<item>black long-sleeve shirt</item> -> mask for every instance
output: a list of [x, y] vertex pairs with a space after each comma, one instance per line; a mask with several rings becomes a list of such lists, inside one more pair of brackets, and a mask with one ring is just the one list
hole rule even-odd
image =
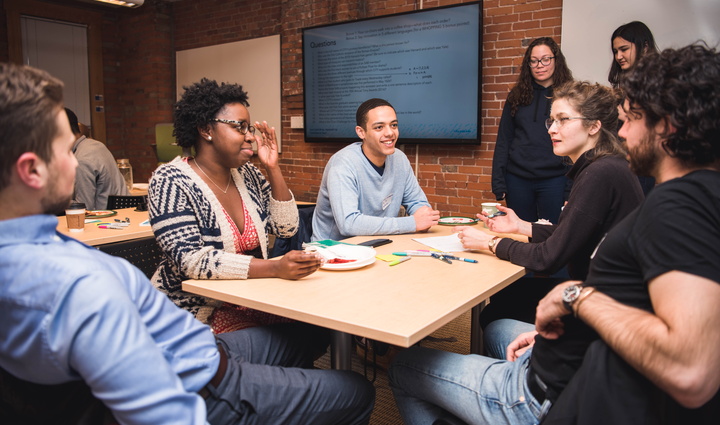
[[568, 272], [573, 279], [584, 279], [587, 275], [591, 254], [606, 233], [623, 218], [640, 205], [644, 197], [637, 178], [630, 170], [627, 160], [620, 156], [603, 156], [591, 162], [583, 154], [573, 166], [567, 176], [574, 181], [568, 202], [562, 211], [557, 225], [533, 224], [531, 243], [525, 243], [506, 238], [502, 239], [496, 246], [497, 257], [525, 267], [532, 271], [551, 274], [567, 264]]
[[557, 177], [566, 174], [570, 167], [559, 157], [554, 154], [551, 141], [544, 122], [549, 118], [552, 93], [552, 87], [545, 87], [533, 82], [533, 98], [530, 104], [518, 107], [516, 113], [512, 117], [510, 104], [506, 101], [499, 126], [493, 158], [492, 183], [492, 191], [499, 200], [503, 193], [507, 193], [505, 177], [508, 172], [525, 179], [541, 179]]

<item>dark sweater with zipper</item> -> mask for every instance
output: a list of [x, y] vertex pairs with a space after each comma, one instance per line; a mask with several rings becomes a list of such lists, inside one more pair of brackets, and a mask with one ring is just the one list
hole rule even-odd
[[545, 179], [565, 175], [571, 167], [564, 163], [562, 157], [557, 156], [553, 153], [552, 144], [545, 123], [550, 113], [552, 86], [546, 88], [533, 82], [533, 99], [529, 105], [519, 106], [514, 116], [511, 115], [511, 105], [506, 101], [502, 114], [493, 159], [492, 182], [492, 191], [498, 199], [502, 199], [502, 194], [507, 193], [507, 189], [505, 176], [507, 172], [525, 179]]

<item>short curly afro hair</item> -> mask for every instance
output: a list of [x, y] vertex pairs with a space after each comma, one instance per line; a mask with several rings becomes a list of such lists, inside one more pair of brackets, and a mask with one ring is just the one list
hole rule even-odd
[[661, 120], [666, 117], [675, 129], [673, 133], [665, 135], [664, 148], [668, 154], [689, 166], [703, 166], [717, 164], [720, 158], [720, 53], [698, 43], [678, 49], [667, 49], [658, 54], [643, 56], [622, 82], [622, 87], [630, 103], [630, 110], [639, 110], [644, 114], [647, 126], [650, 130]]
[[239, 103], [247, 107], [249, 106], [247, 92], [243, 91], [242, 86], [237, 84], [223, 83], [219, 84], [214, 80], [203, 78], [199, 82], [183, 87], [185, 91], [180, 100], [176, 103], [173, 116], [174, 124], [173, 134], [178, 145], [184, 148], [194, 147], [200, 137], [198, 129], [209, 125], [221, 110], [227, 105], [233, 103]]

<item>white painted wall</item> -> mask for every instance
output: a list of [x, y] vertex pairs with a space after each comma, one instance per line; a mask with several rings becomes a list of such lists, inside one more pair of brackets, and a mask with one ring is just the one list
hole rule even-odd
[[612, 59], [610, 44], [610, 37], [615, 29], [621, 25], [636, 20], [644, 22], [651, 30], [660, 49], [681, 47], [701, 39], [706, 41], [709, 46], [720, 48], [720, 0], [563, 0], [562, 50], [576, 79], [587, 80], [608, 84], [607, 78]]
[[181, 51], [176, 52], [177, 97], [179, 99], [183, 92], [182, 87], [197, 82], [203, 77], [221, 82], [240, 84], [248, 93], [250, 106], [248, 110], [252, 121], [265, 121], [276, 130], [279, 147], [281, 150], [281, 78], [280, 55], [280, 35], [271, 36]]

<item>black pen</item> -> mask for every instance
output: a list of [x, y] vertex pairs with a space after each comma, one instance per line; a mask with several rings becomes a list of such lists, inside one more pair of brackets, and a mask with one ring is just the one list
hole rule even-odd
[[433, 252], [431, 255], [432, 257], [440, 260], [445, 262], [449, 264], [452, 264], [451, 260], [447, 258], [443, 255], [439, 255], [439, 254]]
[[450, 256], [446, 256], [446, 258], [454, 260], [462, 261], [472, 263], [478, 263], [478, 261], [477, 260], [459, 257], [452, 255], [448, 255]]

